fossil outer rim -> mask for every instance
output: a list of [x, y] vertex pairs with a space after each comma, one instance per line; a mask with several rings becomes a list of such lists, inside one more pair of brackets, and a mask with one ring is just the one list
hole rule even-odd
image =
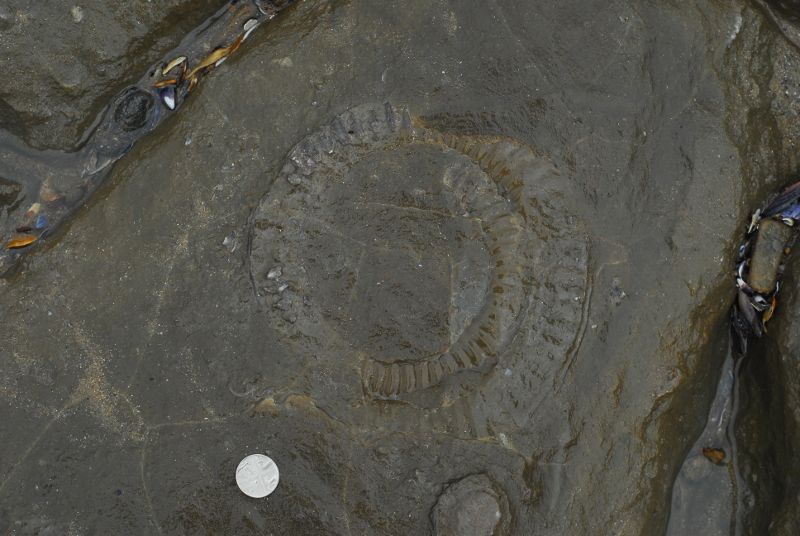
[[[464, 155], [488, 177], [495, 193], [478, 195], [456, 181], [450, 186], [464, 193], [469, 216], [478, 219], [490, 245], [491, 269], [486, 297], [478, 312], [454, 344], [442, 354], [417, 362], [386, 362], [363, 354], [360, 369], [362, 388], [375, 398], [396, 398], [414, 390], [435, 386], [451, 374], [464, 370], [486, 371], [497, 362], [517, 334], [521, 314], [527, 303], [527, 285], [530, 269], [521, 250], [530, 231], [524, 196], [525, 174], [558, 174], [548, 161], [538, 157], [527, 147], [504, 140], [490, 142], [444, 134], [412, 121], [406, 109], [387, 105], [367, 104], [351, 109], [302, 140], [290, 151], [273, 187], [260, 204], [255, 215], [252, 233], [251, 271], [256, 293], [277, 330], [284, 333], [287, 340], [306, 342], [321, 338], [346, 346], [306, 292], [311, 285], [299, 259], [287, 244], [301, 227], [296, 221], [294, 230], [286, 223], [293, 221], [288, 215], [300, 205], [306, 210], [313, 210], [314, 200], [352, 165], [386, 145], [397, 146], [414, 143], [425, 143]], [[280, 199], [272, 193], [276, 186], [292, 189]]]

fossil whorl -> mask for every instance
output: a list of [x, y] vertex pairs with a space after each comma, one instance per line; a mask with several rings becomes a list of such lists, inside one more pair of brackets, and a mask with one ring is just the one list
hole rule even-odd
[[256, 293], [275, 327], [286, 341], [312, 353], [333, 348], [354, 348], [358, 363], [343, 365], [357, 367], [364, 391], [375, 398], [395, 398], [415, 390], [431, 387], [460, 371], [489, 372], [516, 336], [522, 311], [527, 307], [530, 281], [535, 275], [528, 252], [552, 238], [547, 220], [555, 215], [561, 221], [569, 218], [561, 207], [525, 197], [525, 181], [560, 181], [560, 175], [548, 160], [537, 156], [527, 147], [504, 140], [491, 142], [441, 133], [413, 121], [406, 110], [388, 105], [366, 104], [345, 112], [298, 143], [287, 156], [286, 163], [254, 215], [251, 239], [251, 273]]

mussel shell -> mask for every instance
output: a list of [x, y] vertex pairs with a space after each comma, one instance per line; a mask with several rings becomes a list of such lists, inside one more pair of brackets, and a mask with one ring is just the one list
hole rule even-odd
[[739, 313], [741, 318], [755, 336], [760, 338], [763, 334], [763, 326], [762, 322], [745, 293], [740, 290], [739, 289], [737, 302]]
[[796, 220], [800, 219], [800, 203], [795, 202], [795, 203], [784, 208], [780, 213], [784, 218], [788, 218], [792, 220]]
[[132, 132], [140, 129], [147, 125], [151, 110], [155, 107], [155, 98], [149, 92], [142, 90], [135, 90], [123, 98], [116, 108], [114, 115], [115, 120], [118, 126], [125, 132]]
[[800, 197], [800, 182], [799, 182], [792, 185], [779, 194], [769, 205], [763, 212], [761, 215], [762, 218], [770, 217], [782, 212], [788, 207], [797, 201]]
[[167, 86], [160, 89], [160, 97], [162, 101], [170, 110], [174, 110], [176, 106], [176, 92], [174, 86]]

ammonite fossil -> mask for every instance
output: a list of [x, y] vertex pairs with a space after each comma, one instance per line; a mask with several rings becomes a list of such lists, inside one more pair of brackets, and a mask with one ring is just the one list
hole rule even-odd
[[548, 159], [536, 156], [530, 148], [506, 140], [490, 141], [444, 134], [413, 121], [407, 110], [386, 105], [366, 104], [345, 112], [297, 144], [254, 216], [251, 237], [251, 274], [255, 291], [276, 329], [296, 350], [325, 360], [358, 376], [364, 394], [371, 399], [403, 399], [410, 393], [451, 381], [474, 380], [490, 373], [517, 336], [524, 319], [536, 311], [538, 323], [558, 323], [557, 318], [569, 318], [569, 336], [560, 343], [562, 355], [548, 358], [562, 362], [579, 332], [586, 279], [586, 249], [581, 227], [569, 208], [564, 179]]

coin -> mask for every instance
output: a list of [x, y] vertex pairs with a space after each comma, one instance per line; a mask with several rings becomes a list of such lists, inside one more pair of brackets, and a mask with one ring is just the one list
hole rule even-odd
[[239, 464], [236, 471], [236, 482], [242, 492], [251, 497], [256, 498], [262, 498], [271, 494], [277, 487], [279, 480], [279, 471], [274, 461], [267, 456], [260, 454], [254, 454], [246, 457]]

